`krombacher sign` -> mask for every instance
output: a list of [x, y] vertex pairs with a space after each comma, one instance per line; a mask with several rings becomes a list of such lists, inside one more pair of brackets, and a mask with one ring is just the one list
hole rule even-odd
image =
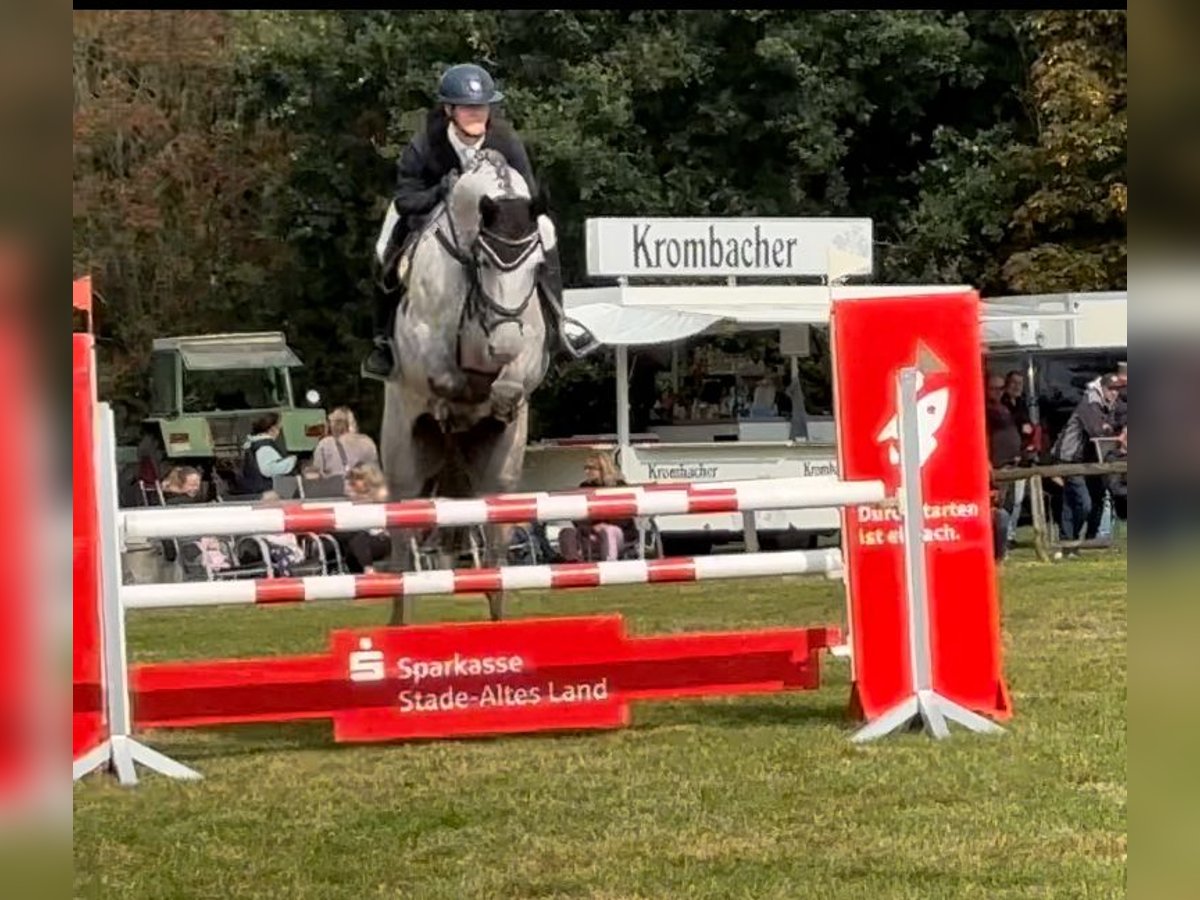
[[872, 273], [872, 220], [865, 218], [599, 218], [586, 221], [588, 273], [593, 276], [781, 276], [825, 276], [829, 269], [829, 250], [840, 251], [839, 257], [844, 260], [847, 254], [861, 259], [860, 269], [843, 274], [868, 275]]

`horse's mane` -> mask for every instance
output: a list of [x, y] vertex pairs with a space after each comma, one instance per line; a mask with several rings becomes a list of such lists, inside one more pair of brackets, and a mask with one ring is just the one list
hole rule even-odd
[[475, 176], [488, 165], [493, 169], [503, 197], [518, 197], [527, 198], [531, 195], [527, 184], [524, 193], [519, 192], [513, 179], [514, 173], [520, 178], [519, 174], [508, 162], [502, 153], [492, 148], [484, 148], [478, 151], [470, 168], [460, 177], [460, 181]]
[[518, 171], [511, 167], [501, 152], [485, 147], [478, 152], [470, 168], [460, 176], [446, 201], [446, 212], [454, 219], [454, 229], [461, 246], [473, 239], [480, 225], [479, 203], [486, 194], [499, 199], [531, 199], [529, 187], [525, 184]]

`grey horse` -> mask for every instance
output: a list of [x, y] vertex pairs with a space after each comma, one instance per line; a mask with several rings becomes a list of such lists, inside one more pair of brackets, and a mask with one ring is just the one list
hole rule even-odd
[[[397, 263], [399, 276], [408, 284], [393, 330], [401, 362], [396, 375], [386, 383], [381, 445], [383, 466], [393, 500], [432, 496], [468, 498], [515, 490], [522, 470], [528, 425], [528, 398], [543, 380], [549, 363], [545, 321], [537, 296], [546, 253], [557, 241], [554, 226], [533, 198], [523, 177], [497, 152], [484, 149], [455, 183], [444, 201]], [[495, 565], [507, 546], [509, 527], [486, 526], [488, 565]], [[393, 561], [412, 569], [411, 531], [393, 531]], [[410, 600], [395, 600], [390, 624], [411, 622]], [[488, 594], [489, 611], [493, 620], [503, 617], [504, 595]]]

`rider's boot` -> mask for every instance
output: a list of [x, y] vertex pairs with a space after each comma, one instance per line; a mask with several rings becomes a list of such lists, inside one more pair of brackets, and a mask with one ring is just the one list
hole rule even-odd
[[563, 350], [576, 359], [582, 358], [599, 347], [600, 343], [589, 329], [576, 320], [567, 316], [562, 304], [562, 290], [561, 264], [557, 246], [546, 253], [546, 261], [539, 283], [543, 310], [547, 318], [548, 334], [556, 335], [555, 350]]
[[361, 364], [361, 374], [365, 377], [385, 380], [391, 377], [396, 369], [397, 357], [393, 333], [396, 312], [401, 291], [400, 287], [388, 291], [376, 282], [373, 311], [373, 347]]

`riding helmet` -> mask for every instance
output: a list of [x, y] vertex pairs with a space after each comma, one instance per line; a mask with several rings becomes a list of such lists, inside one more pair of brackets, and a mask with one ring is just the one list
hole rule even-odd
[[467, 63], [455, 65], [446, 70], [439, 82], [438, 101], [450, 105], [482, 106], [500, 102], [503, 98], [503, 93], [497, 90], [492, 76], [481, 66]]

